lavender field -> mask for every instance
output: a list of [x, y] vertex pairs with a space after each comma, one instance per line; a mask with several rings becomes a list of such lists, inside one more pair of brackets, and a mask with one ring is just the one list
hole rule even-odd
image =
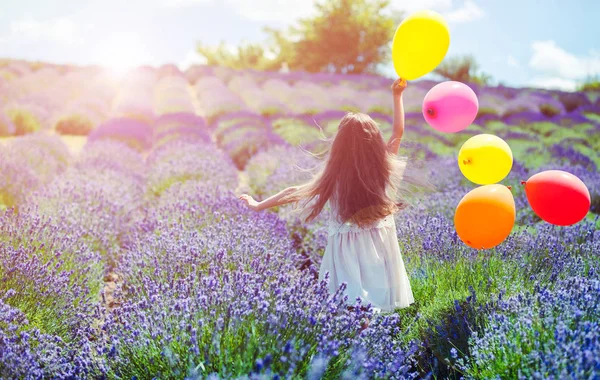
[[[244, 191], [260, 199], [307, 179], [321, 152], [346, 111], [368, 112], [379, 124], [385, 138], [391, 135], [392, 109], [390, 79], [376, 76], [238, 71], [221, 67], [194, 66], [182, 73], [176, 66], [142, 67], [119, 77], [98, 67], [62, 66], [11, 60], [0, 62], [0, 379], [70, 378], [112, 379], [445, 378], [599, 379], [600, 367], [600, 92], [563, 92], [522, 88], [472, 86], [479, 100], [479, 114], [473, 125], [460, 133], [442, 134], [427, 125], [420, 110], [424, 96], [436, 82], [412, 81], [405, 92], [406, 130], [399, 154], [410, 157], [408, 169], [429, 176], [435, 191], [415, 191], [412, 206], [397, 215], [398, 236], [416, 303], [393, 314], [375, 314], [370, 307], [347, 312], [341, 290], [333, 296], [316, 277], [328, 235], [326, 214], [307, 225], [288, 207], [257, 213], [246, 208], [236, 197]], [[454, 232], [453, 215], [459, 200], [475, 186], [462, 177], [455, 159], [463, 142], [479, 133], [493, 133], [509, 143], [515, 159], [512, 171], [502, 183], [511, 187], [517, 207], [517, 222], [509, 238], [495, 249], [480, 252], [464, 245]], [[577, 175], [589, 189], [593, 203], [586, 219], [571, 227], [556, 227], [542, 221], [531, 211], [520, 182], [546, 169], [561, 169]], [[358, 333], [366, 317], [370, 327]]]

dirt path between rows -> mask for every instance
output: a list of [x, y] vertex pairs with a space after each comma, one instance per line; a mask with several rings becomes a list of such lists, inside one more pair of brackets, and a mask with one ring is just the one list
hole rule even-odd
[[236, 195], [240, 195], [244, 193], [248, 193], [250, 192], [249, 179], [247, 173], [243, 171], [239, 171], [238, 174], [238, 185], [234, 191]]
[[122, 277], [115, 271], [110, 271], [104, 278], [104, 285], [103, 290], [104, 296], [102, 299], [103, 304], [107, 311], [110, 311], [121, 304], [115, 298], [115, 292], [117, 285], [121, 285], [122, 281]]

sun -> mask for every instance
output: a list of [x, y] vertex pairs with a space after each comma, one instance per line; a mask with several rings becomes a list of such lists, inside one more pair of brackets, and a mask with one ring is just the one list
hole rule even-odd
[[121, 78], [122, 77], [137, 66], [141, 66], [141, 62], [134, 55], [129, 52], [115, 52], [101, 61], [100, 65], [103, 67], [113, 76]]
[[120, 78], [136, 67], [140, 66], [145, 64], [144, 59], [144, 51], [143, 46], [139, 40], [130, 36], [119, 39], [112, 39], [102, 50], [101, 56], [98, 59], [98, 64], [104, 68], [113, 76]]

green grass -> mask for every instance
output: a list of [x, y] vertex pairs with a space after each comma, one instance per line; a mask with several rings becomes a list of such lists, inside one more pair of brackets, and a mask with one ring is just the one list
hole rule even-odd
[[[249, 125], [251, 126], [243, 126], [239, 127], [234, 130], [221, 134], [218, 141], [221, 146], [225, 146], [233, 142], [243, 136], [248, 132], [257, 131], [259, 128]], [[244, 142], [240, 141], [240, 145]]]
[[[509, 251], [505, 257], [500, 250], [473, 252], [457, 246], [454, 258], [441, 260], [420, 248], [421, 242], [419, 237], [415, 242], [401, 238], [399, 242], [409, 276], [414, 297], [416, 301], [411, 307], [397, 310], [400, 315], [403, 333], [398, 338], [407, 344], [412, 340], [427, 342], [427, 347], [433, 351], [428, 354], [443, 360], [450, 357], [450, 349], [454, 347], [463, 353], [468, 350], [470, 328], [480, 331], [486, 328], [486, 310], [493, 309], [500, 292], [504, 291], [504, 299], [524, 291], [532, 291], [537, 281], [546, 284], [552, 284], [556, 264], [560, 268], [553, 253], [554, 248], [540, 241], [529, 251], [519, 249], [515, 252]], [[556, 236], [569, 254], [583, 261], [583, 272], [598, 265], [598, 257], [588, 249], [582, 248], [580, 244], [587, 236], [582, 229], [578, 239], [566, 240], [560, 237], [567, 231], [556, 229]], [[535, 239], [538, 231], [528, 226], [514, 229], [512, 234], [515, 239]], [[464, 304], [467, 297], [471, 295], [469, 287], [473, 287], [477, 302], [472, 304]], [[573, 274], [569, 268], [558, 272], [558, 278], [565, 278]], [[427, 367], [432, 363], [423, 362], [417, 366], [424, 373], [432, 369]], [[468, 321], [468, 327], [455, 320], [463, 315]], [[456, 299], [461, 305], [463, 312], [457, 312], [454, 304]], [[449, 336], [439, 332], [438, 327], [443, 333], [453, 332]], [[485, 308], [483, 312], [478, 310], [479, 305]]]
[[[399, 315], [412, 316], [418, 313], [422, 316], [406, 335], [401, 337], [405, 342], [422, 337], [430, 322], [439, 323], [444, 315], [454, 308], [454, 300], [464, 300], [470, 294], [469, 286], [473, 287], [480, 302], [486, 302], [498, 294], [501, 289], [511, 288], [517, 291], [528, 286], [523, 271], [519, 270], [519, 263], [505, 260], [493, 251], [481, 251], [475, 259], [462, 256], [452, 262], [438, 260], [424, 256], [424, 252], [406, 251], [404, 255], [409, 273], [416, 271], [425, 275], [411, 276], [411, 286], [416, 302], [409, 308], [399, 310]], [[412, 323], [412, 318], [402, 318], [408, 323]]]
[[74, 304], [70, 303], [65, 289], [54, 289], [47, 286], [35, 284], [34, 280], [22, 277], [20, 273], [6, 273], [0, 265], [0, 276], [3, 280], [0, 284], [0, 293], [4, 293], [10, 289], [14, 289], [17, 293], [4, 301], [25, 313], [29, 321], [29, 328], [39, 328], [43, 333], [57, 334], [68, 340], [70, 327], [61, 317], [65, 311], [72, 312], [74, 307], [83, 303], [95, 302], [101, 288], [104, 269], [104, 261], [99, 261], [82, 271], [81, 263], [78, 259], [80, 244], [74, 244], [59, 252], [55, 245], [58, 240], [70, 239], [69, 231], [59, 232], [61, 236], [56, 236], [56, 228], [49, 225], [40, 225], [35, 236], [20, 234], [0, 233], [0, 250], [10, 246], [16, 249], [21, 249], [26, 252], [30, 260], [36, 260], [59, 273], [67, 273], [70, 285], [79, 284], [89, 288], [89, 293], [74, 300]]
[[580, 152], [585, 155], [589, 158], [595, 163], [597, 168], [600, 168], [600, 155], [598, 146], [595, 146], [592, 148], [586, 146], [581, 144], [574, 144], [573, 147]]
[[589, 131], [595, 127], [590, 124], [581, 124], [575, 126], [572, 128], [564, 127], [560, 127], [554, 130], [554, 132], [549, 136], [544, 138], [543, 140], [546, 145], [557, 144], [563, 140], [569, 138], [582, 138], [587, 140], [589, 136], [590, 137], [594, 135]]
[[487, 127], [476, 124], [471, 124], [469, 127], [464, 130], [464, 132], [468, 133], [472, 133], [473, 135], [483, 133], [486, 131], [487, 131]]
[[494, 134], [501, 132], [507, 131], [510, 127], [505, 124], [505, 123], [498, 121], [491, 121], [487, 123], [483, 129], [483, 133]]
[[457, 156], [459, 148], [454, 147], [450, 147], [442, 144], [432, 138], [430, 139], [416, 140], [419, 142], [423, 143], [429, 147], [432, 152], [437, 154], [441, 156]]
[[541, 139], [545, 139], [553, 135], [557, 130], [562, 128], [556, 124], [548, 122], [538, 122], [536, 123], [531, 123], [526, 126], [521, 128], [528, 132], [532, 132]]
[[292, 145], [298, 146], [299, 145], [318, 140], [322, 138], [321, 132], [317, 128], [299, 124], [282, 124], [277, 126], [275, 130], [283, 139]]
[[235, 118], [218, 122], [218, 123], [213, 132], [214, 136], [219, 136], [227, 132], [227, 130], [231, 128], [244, 123], [244, 122], [248, 122], [249, 125], [255, 126], [260, 125], [260, 121], [257, 121], [256, 117], [246, 116], [243, 116]]
[[588, 113], [583, 114], [589, 119], [595, 121], [600, 122], [600, 114]]
[[539, 142], [526, 141], [520, 140], [512, 140], [510, 146], [514, 159], [524, 164], [527, 168], [534, 169], [539, 167], [545, 164], [551, 160], [551, 155], [543, 144]]
[[184, 183], [190, 181], [201, 181], [205, 179], [205, 175], [201, 173], [183, 173], [185, 174], [175, 175], [171, 176], [163, 180], [153, 184], [150, 189], [151, 196], [160, 196], [166, 191], [174, 185], [180, 183]]

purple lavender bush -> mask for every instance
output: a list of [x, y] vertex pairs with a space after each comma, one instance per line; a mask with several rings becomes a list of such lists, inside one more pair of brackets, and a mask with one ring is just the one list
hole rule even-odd
[[214, 118], [209, 125], [215, 134], [218, 134], [220, 130], [225, 130], [231, 126], [237, 124], [242, 123], [257, 124], [255, 125], [265, 124], [269, 119], [254, 112], [246, 110], [242, 110], [228, 113]]
[[0, 137], [15, 135], [16, 129], [12, 121], [5, 115], [1, 113], [0, 114]]
[[199, 129], [206, 129], [207, 127], [206, 121], [201, 117], [193, 113], [181, 112], [176, 113], [172, 113], [164, 114], [158, 117], [155, 122], [155, 133], [163, 133], [175, 129], [182, 127], [191, 127]]
[[153, 88], [153, 101], [155, 114], [159, 115], [182, 112], [189, 112], [193, 113], [195, 110], [192, 97], [188, 89], [188, 85], [185, 79], [181, 77], [171, 76], [160, 78]]
[[41, 185], [41, 182], [33, 169], [27, 166], [23, 166], [21, 160], [17, 156], [8, 153], [5, 147], [0, 147], [0, 208], [15, 207], [23, 203], [29, 192]]
[[273, 131], [289, 144], [296, 146], [300, 146], [310, 151], [323, 150], [326, 146], [322, 141], [329, 132], [322, 129], [321, 125], [316, 125], [314, 121], [306, 120], [312, 117], [287, 117], [283, 118], [276, 118], [272, 123]]
[[15, 291], [10, 290], [0, 295], [0, 377], [14, 379], [39, 379], [43, 378], [64, 379], [83, 379], [99, 376], [103, 373], [102, 366], [97, 363], [94, 352], [84, 332], [85, 328], [79, 328], [78, 324], [71, 324], [69, 327], [77, 339], [68, 341], [57, 335], [49, 334], [37, 328], [31, 326], [30, 320], [17, 308], [13, 307], [6, 303], [6, 298], [15, 296]]
[[[314, 156], [295, 147], [287, 146], [277, 146], [256, 155], [249, 162], [245, 170], [249, 183], [250, 193], [261, 200], [290, 186], [299, 185], [309, 180], [314, 172], [319, 168], [321, 161]], [[318, 265], [327, 243], [328, 232], [327, 228], [328, 208], [316, 219], [309, 223], [303, 222], [302, 215], [289, 206], [276, 209], [279, 214], [288, 224], [288, 228], [296, 249], [305, 259], [305, 265], [313, 264]]]
[[592, 120], [584, 115], [586, 114], [572, 112], [572, 113], [557, 115], [550, 120], [555, 124], [559, 125], [563, 127], [570, 127], [578, 125], [587, 124], [593, 124]]
[[461, 371], [472, 378], [512, 377], [540, 379], [545, 378], [562, 378], [566, 379], [593, 378], [600, 376], [600, 333], [598, 305], [600, 292], [600, 282], [597, 277], [597, 267], [590, 277], [577, 276], [562, 280], [551, 286], [537, 285], [532, 292], [526, 292], [499, 302], [500, 309], [488, 317], [486, 332], [474, 335], [470, 342], [472, 356], [461, 365]]
[[233, 140], [223, 143], [222, 148], [232, 159], [238, 169], [243, 170], [250, 158], [258, 152], [273, 146], [287, 144], [280, 136], [270, 131], [265, 132], [261, 131], [245, 131], [242, 133], [236, 134], [236, 136], [227, 136]]
[[20, 136], [10, 141], [0, 149], [0, 203], [5, 207], [16, 207], [22, 204], [29, 193], [36, 190], [40, 186], [47, 183], [66, 169], [71, 159], [71, 155], [66, 146], [59, 137], [43, 133], [38, 133], [25, 136]]
[[48, 115], [46, 110], [34, 104], [30, 104], [26, 102], [21, 103], [8, 104], [3, 107], [2, 111], [6, 118], [8, 118], [14, 127], [14, 134], [19, 136], [42, 130], [44, 127], [44, 123]]
[[202, 180], [215, 182], [232, 189], [237, 186], [238, 175], [231, 158], [211, 144], [191, 143], [180, 140], [175, 140], [153, 151], [147, 158], [148, 172], [147, 190], [152, 194], [159, 195], [176, 183], [181, 182]]
[[126, 240], [130, 227], [135, 219], [137, 212], [143, 204], [144, 187], [134, 178], [128, 176], [122, 172], [105, 168], [96, 169], [90, 168], [81, 169], [72, 168], [33, 194], [28, 201], [38, 207], [40, 213], [55, 218], [60, 217], [64, 222], [64, 228], [80, 228], [84, 231], [83, 240], [104, 254], [111, 256], [120, 245], [122, 240]]
[[504, 107], [508, 100], [502, 95], [489, 92], [484, 92], [478, 96], [479, 107], [478, 112], [478, 117], [486, 115], [502, 115]]
[[115, 172], [142, 185], [146, 182], [147, 170], [144, 158], [139, 152], [123, 142], [115, 140], [102, 140], [89, 142], [85, 145], [73, 164], [74, 168], [82, 171]]
[[40, 180], [45, 183], [64, 171], [71, 161], [71, 154], [68, 148], [59, 136], [42, 133], [36, 133], [30, 135], [20, 136], [9, 142], [6, 148], [6, 153], [12, 156], [19, 160], [21, 165], [32, 169]]
[[215, 120], [213, 124], [213, 133], [215, 140], [219, 145], [225, 136], [240, 129], [254, 129], [267, 131], [272, 128], [268, 119], [259, 115], [253, 113], [243, 112], [239, 112], [226, 117], [222, 117]]
[[97, 302], [104, 266], [99, 254], [88, 247], [83, 241], [85, 231], [75, 225], [70, 229], [64, 229], [66, 222], [60, 215], [55, 219], [42, 216], [34, 208], [16, 213], [8, 209], [0, 215], [0, 274], [0, 294], [4, 295], [3, 302], [22, 311], [29, 321], [29, 326], [50, 334], [55, 334], [70, 340], [71, 328], [80, 318], [80, 314], [91, 314], [91, 307]]
[[557, 157], [553, 160], [562, 164], [566, 167], [569, 167], [571, 171], [575, 167], [579, 166], [592, 172], [597, 172], [597, 168], [594, 161], [584, 154], [573, 148], [572, 144], [560, 143], [562, 144], [555, 144], [550, 147], [550, 151], [553, 157]]
[[92, 110], [79, 110], [75, 111], [68, 111], [61, 115], [55, 123], [54, 128], [56, 132], [62, 135], [74, 135], [87, 136], [96, 126], [100, 125], [104, 118], [102, 115]]
[[298, 184], [310, 179], [310, 170], [318, 166], [320, 161], [315, 157], [295, 147], [280, 145], [261, 152], [253, 157], [246, 166], [245, 171], [249, 179], [249, 186], [253, 195], [259, 199], [263, 199], [268, 196], [282, 190], [286, 187]]
[[157, 149], [164, 145], [168, 144], [174, 140], [184, 140], [189, 142], [206, 143], [212, 142], [212, 138], [207, 125], [204, 119], [192, 113], [172, 113], [159, 116], [154, 125], [153, 149]]
[[[397, 317], [384, 316], [374, 317], [370, 309], [348, 312], [344, 304], [343, 287], [334, 296], [328, 293], [325, 281], [319, 283], [296, 267], [297, 256], [291, 245], [285, 223], [272, 213], [254, 213], [239, 203], [233, 194], [215, 195], [188, 190], [188, 199], [171, 199], [157, 208], [151, 232], [144, 234], [123, 254], [121, 264], [125, 284], [122, 290], [123, 305], [110, 313], [102, 328], [107, 333], [103, 343], [110, 375], [115, 377], [190, 376], [216, 375], [229, 378], [246, 375], [289, 376], [303, 376], [312, 371], [323, 371], [323, 359], [331, 377], [349, 368], [366, 375], [399, 376], [410, 373], [410, 351], [403, 350], [398, 341], [384, 337], [398, 326]], [[358, 334], [359, 327], [367, 316], [373, 319], [374, 328], [366, 334]], [[348, 357], [354, 351], [357, 358]]]
[[200, 107], [200, 112], [206, 119], [210, 121], [221, 115], [232, 112], [249, 110], [249, 108], [239, 96], [232, 91], [217, 77], [206, 77], [198, 80], [194, 86], [198, 103]]
[[113, 139], [124, 142], [133, 148], [139, 151], [148, 151], [152, 146], [152, 139], [153, 133], [151, 125], [145, 122], [138, 120], [123, 117], [121, 118], [112, 119], [94, 129], [89, 136], [89, 141], [95, 141], [105, 139]]
[[591, 105], [591, 103], [587, 96], [583, 93], [575, 92], [561, 92], [557, 94], [557, 99], [564, 105], [565, 111], [569, 113], [587, 106]]
[[164, 80], [166, 78], [170, 79], [179, 78], [185, 79], [184, 74], [175, 64], [165, 64], [158, 68], [157, 76], [160, 78]]

